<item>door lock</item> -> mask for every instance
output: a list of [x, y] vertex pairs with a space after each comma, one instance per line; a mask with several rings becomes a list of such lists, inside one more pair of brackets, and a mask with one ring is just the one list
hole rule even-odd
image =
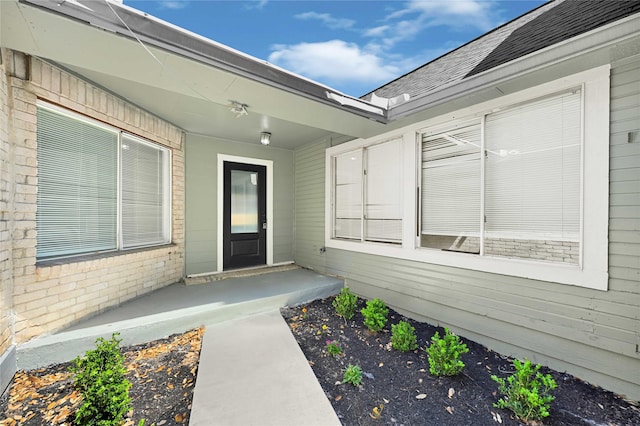
[[263, 222], [262, 227], [263, 230], [266, 230], [267, 228], [267, 223], [265, 222]]

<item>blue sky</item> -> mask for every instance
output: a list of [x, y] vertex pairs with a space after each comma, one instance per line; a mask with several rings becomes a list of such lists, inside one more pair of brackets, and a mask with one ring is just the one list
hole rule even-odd
[[360, 96], [405, 73], [544, 3], [544, 0], [424, 0], [366, 1], [362, 0], [308, 1], [262, 0], [255, 1], [235, 0], [222, 1], [201, 0], [125, 0], [125, 4], [233, 48], [354, 96]]

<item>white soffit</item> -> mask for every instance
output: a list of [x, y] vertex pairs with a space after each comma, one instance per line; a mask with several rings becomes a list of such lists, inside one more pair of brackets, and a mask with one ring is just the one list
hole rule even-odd
[[[175, 54], [145, 44], [146, 48], [136, 41], [38, 8], [11, 1], [0, 1], [0, 39], [3, 46], [51, 60], [90, 79], [117, 94], [191, 132], [253, 143], [256, 129], [271, 131], [274, 135], [274, 147], [279, 141], [285, 144], [281, 147], [292, 148], [332, 132], [357, 137], [366, 137], [384, 130], [384, 124], [312, 99]], [[240, 122], [226, 109], [230, 99], [249, 104], [249, 121]], [[224, 123], [231, 128], [223, 132], [211, 125], [212, 122]], [[211, 114], [223, 114], [217, 118], [212, 118]], [[279, 130], [272, 128], [277, 122]]]

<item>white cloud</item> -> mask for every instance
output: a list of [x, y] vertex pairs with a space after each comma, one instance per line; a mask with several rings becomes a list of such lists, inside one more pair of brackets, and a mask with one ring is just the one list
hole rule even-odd
[[422, 18], [431, 26], [436, 25], [447, 26], [457, 28], [471, 26], [483, 31], [487, 31], [493, 28], [499, 20], [495, 14], [494, 1], [470, 0], [432, 0], [428, 1], [412, 0], [408, 5], [408, 9], [420, 13]]
[[391, 29], [391, 26], [387, 25], [381, 25], [383, 26], [373, 27], [375, 28], [370, 28], [364, 31], [363, 35], [367, 37], [382, 37], [387, 31]]
[[364, 36], [374, 39], [372, 43], [386, 49], [390, 49], [399, 42], [412, 40], [426, 28], [441, 26], [456, 30], [460, 29], [475, 28], [482, 31], [487, 31], [493, 28], [501, 22], [500, 14], [493, 0], [411, 0], [401, 9], [393, 11], [385, 17], [385, 25], [374, 27], [363, 32]]
[[168, 0], [164, 1], [160, 1], [159, 4], [160, 8], [165, 9], [172, 9], [176, 10], [178, 9], [182, 9], [188, 6], [189, 2], [189, 0]]
[[244, 8], [246, 10], [255, 10], [253, 9], [261, 10], [265, 8], [265, 7], [269, 2], [269, 0], [259, 0], [255, 1], [252, 1], [245, 3]]
[[302, 20], [318, 20], [324, 23], [328, 27], [332, 29], [348, 29], [352, 27], [356, 23], [353, 20], [344, 18], [335, 18], [327, 13], [319, 13], [311, 11], [295, 15], [295, 18]]
[[294, 16], [302, 20], [316, 20], [333, 29], [346, 29], [356, 31], [364, 38], [361, 44], [340, 40], [272, 46], [269, 61], [284, 68], [329, 85], [338, 86], [345, 84], [373, 89], [378, 85], [398, 77], [457, 47], [460, 43], [439, 41], [438, 47], [429, 46], [427, 39], [421, 52], [409, 55], [403, 54], [398, 44], [415, 39], [428, 28], [438, 31], [454, 31], [472, 29], [483, 32], [491, 29], [502, 22], [502, 10], [498, 6], [498, 0], [409, 0], [394, 4], [395, 8], [385, 11], [387, 15], [367, 28], [357, 28], [357, 22], [351, 19], [339, 18], [328, 13], [308, 12]]
[[324, 81], [328, 84], [332, 84], [348, 82], [356, 82], [374, 85], [396, 77], [401, 71], [398, 67], [392, 64], [385, 64], [383, 59], [375, 54], [363, 51], [358, 45], [340, 40], [332, 40], [327, 42], [313, 43], [303, 43], [292, 45], [279, 45], [273, 47], [274, 51], [269, 55], [269, 61], [277, 65], [312, 79]]

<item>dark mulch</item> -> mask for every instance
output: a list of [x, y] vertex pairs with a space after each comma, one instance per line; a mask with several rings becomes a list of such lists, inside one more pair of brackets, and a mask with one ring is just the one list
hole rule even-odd
[[[512, 359], [490, 350], [470, 340], [463, 339], [470, 351], [461, 358], [467, 364], [462, 374], [456, 377], [435, 377], [430, 374], [425, 348], [436, 331], [443, 335], [443, 329], [431, 325], [409, 320], [390, 309], [388, 324], [381, 333], [372, 333], [367, 330], [360, 312], [346, 324], [336, 313], [331, 305], [332, 297], [306, 305], [306, 314], [301, 307], [283, 309], [282, 313], [343, 425], [499, 425], [520, 425], [509, 411], [492, 407], [500, 396], [496, 394], [497, 384], [489, 378], [493, 374], [504, 377], [513, 372]], [[551, 414], [543, 423], [550, 425], [640, 425], [640, 410], [637, 405], [601, 388], [593, 386], [571, 375], [544, 368], [540, 372], [551, 374], [559, 385], [553, 393], [556, 399], [551, 406]], [[391, 325], [405, 319], [415, 327], [420, 349], [413, 352], [403, 353], [390, 349]], [[365, 373], [362, 384], [357, 388], [350, 384], [341, 384], [344, 370], [348, 364], [360, 365]], [[325, 350], [327, 340], [338, 340], [344, 351], [344, 356], [332, 357]], [[358, 300], [359, 308], [364, 307], [364, 301]]]
[[[201, 346], [201, 341], [204, 329], [202, 328], [144, 344], [123, 348], [128, 379], [132, 384], [130, 391], [133, 409], [126, 418], [125, 426], [137, 425], [141, 419], [145, 419], [145, 425], [167, 426], [188, 424]], [[28, 426], [53, 425], [73, 425], [74, 413], [81, 403], [81, 396], [73, 387], [73, 377], [68, 371], [70, 363], [52, 365], [41, 369], [17, 372], [8, 391], [0, 399], [0, 425], [5, 426], [23, 425]]]

